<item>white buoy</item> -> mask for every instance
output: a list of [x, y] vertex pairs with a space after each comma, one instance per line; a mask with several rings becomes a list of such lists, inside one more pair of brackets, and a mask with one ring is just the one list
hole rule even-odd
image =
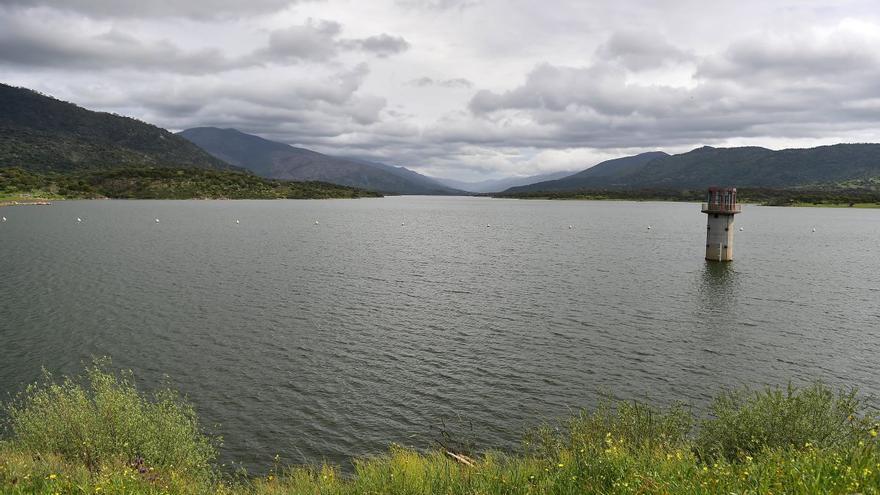
[[314, 224], [317, 225], [319, 225], [319, 221], [315, 220]]
[[648, 230], [652, 230], [652, 226], [649, 225], [647, 228]]
[[235, 222], [236, 224], [240, 224], [240, 220], [236, 219]]
[[569, 224], [568, 229], [573, 229], [573, 227], [574, 226], [570, 225]]
[[7, 220], [7, 219], [4, 215], [4, 217], [1, 218], [3, 219], [0, 219], [1, 220], [3, 221], [1, 222], [6, 222]]
[[812, 232], [815, 233], [816, 231], [816, 229], [814, 228], [812, 228]]
[[401, 226], [405, 226], [405, 222], [401, 222]]
[[488, 223], [486, 227], [488, 228], [491, 227], [490, 223], [489, 225]]
[[740, 226], [739, 231], [743, 231], [744, 229], [745, 228], [741, 227]]
[[155, 223], [159, 223], [161, 221], [157, 218], [155, 218]]
[[82, 219], [79, 217], [77, 217], [76, 221], [78, 222], [82, 222]]

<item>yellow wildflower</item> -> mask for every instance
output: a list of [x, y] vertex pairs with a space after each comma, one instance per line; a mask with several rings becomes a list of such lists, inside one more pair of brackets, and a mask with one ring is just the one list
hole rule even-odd
[[54, 473], [49, 475], [49, 479], [52, 480], [56, 479], [56, 473], [55, 475]]
[[563, 463], [559, 463], [557, 466], [560, 468], [563, 468], [564, 466], [564, 464]]
[[870, 432], [871, 437], [877, 437], [878, 435], [878, 433], [876, 429], [871, 429]]

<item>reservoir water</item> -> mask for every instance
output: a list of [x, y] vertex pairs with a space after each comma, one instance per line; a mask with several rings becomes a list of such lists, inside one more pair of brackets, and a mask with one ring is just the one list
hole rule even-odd
[[40, 369], [75, 374], [91, 356], [111, 356], [116, 367], [133, 369], [144, 388], [156, 387], [165, 376], [194, 403], [202, 419], [224, 436], [223, 460], [241, 462], [255, 472], [267, 469], [276, 453], [289, 463], [329, 461], [345, 465], [351, 457], [383, 452], [392, 443], [429, 447], [443, 424], [481, 447], [516, 447], [524, 428], [567, 415], [574, 408], [593, 405], [602, 394], [667, 403], [680, 400], [701, 406], [722, 388], [819, 380], [880, 395], [880, 210], [746, 207], [736, 220], [735, 261], [726, 265], [703, 261], [706, 219], [696, 204], [666, 203], [494, 200], [484, 198], [396, 197], [380, 199], [309, 201], [68, 201], [45, 207], [2, 208], [8, 221], [0, 225], [0, 394], [13, 393], [40, 376]]

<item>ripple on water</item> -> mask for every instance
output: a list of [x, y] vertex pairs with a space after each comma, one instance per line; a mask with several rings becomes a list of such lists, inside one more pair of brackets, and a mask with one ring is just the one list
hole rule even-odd
[[[874, 256], [880, 233], [862, 227], [877, 224], [880, 213], [749, 207], [743, 215], [754, 228], [737, 239], [737, 260], [726, 266], [705, 263], [700, 253], [705, 219], [693, 205], [611, 202], [503, 202], [477, 198], [387, 198], [382, 200], [307, 202], [67, 202], [45, 209], [23, 209], [0, 231], [0, 315], [0, 392], [14, 391], [38, 376], [43, 365], [54, 371], [75, 372], [90, 355], [112, 355], [117, 365], [133, 368], [145, 384], [159, 384], [164, 373], [194, 401], [206, 424], [221, 423], [225, 461], [243, 461], [250, 470], [266, 469], [276, 452], [292, 462], [345, 462], [349, 457], [381, 452], [392, 442], [427, 447], [443, 423], [482, 446], [515, 447], [524, 427], [565, 415], [574, 407], [593, 405], [603, 392], [619, 397], [703, 403], [722, 387], [820, 379], [880, 394], [880, 371], [873, 344], [880, 335], [876, 300], [880, 279]], [[813, 225], [822, 225], [823, 240], [800, 234]], [[68, 219], [78, 216], [89, 220], [73, 229]], [[646, 213], [655, 229], [644, 231]], [[557, 225], [577, 224], [576, 230], [558, 229]], [[163, 218], [160, 230], [151, 220]]]

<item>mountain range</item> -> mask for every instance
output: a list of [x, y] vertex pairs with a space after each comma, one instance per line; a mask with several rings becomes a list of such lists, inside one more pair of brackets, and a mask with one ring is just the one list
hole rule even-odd
[[332, 156], [270, 140], [233, 129], [222, 129], [214, 127], [201, 127], [184, 130], [179, 134], [223, 161], [249, 170], [263, 177], [302, 181], [320, 181], [394, 194], [445, 195], [464, 194], [464, 192], [445, 185], [435, 180], [405, 168], [359, 160]]
[[610, 189], [663, 189], [667, 190], [704, 188], [713, 185], [731, 185], [741, 187], [781, 189], [818, 186], [831, 187], [847, 183], [849, 187], [860, 184], [875, 185], [880, 177], [880, 144], [838, 144], [806, 149], [787, 149], [776, 151], [759, 147], [716, 148], [706, 146], [673, 156], [663, 152], [652, 152], [606, 161], [571, 176], [507, 189], [504, 194]]
[[[840, 144], [804, 149], [785, 149], [776, 151], [759, 147], [714, 148], [706, 146], [676, 155], [656, 151], [610, 160], [573, 174], [563, 172], [547, 175], [472, 182], [430, 178], [410, 169], [346, 157], [328, 155], [233, 130], [202, 126], [176, 134], [144, 122], [115, 114], [91, 111], [31, 90], [0, 84], [0, 167], [14, 167], [43, 174], [73, 173], [146, 168], [202, 169], [236, 173], [252, 173], [264, 178], [299, 181], [318, 181], [394, 194], [459, 194], [503, 191], [507, 195], [599, 190], [692, 190], [717, 185], [772, 189], [815, 188], [880, 190], [880, 144]], [[235, 181], [231, 176], [211, 176], [211, 180], [225, 184]], [[163, 182], [171, 179], [159, 173]], [[259, 187], [276, 187], [266, 183]]]

